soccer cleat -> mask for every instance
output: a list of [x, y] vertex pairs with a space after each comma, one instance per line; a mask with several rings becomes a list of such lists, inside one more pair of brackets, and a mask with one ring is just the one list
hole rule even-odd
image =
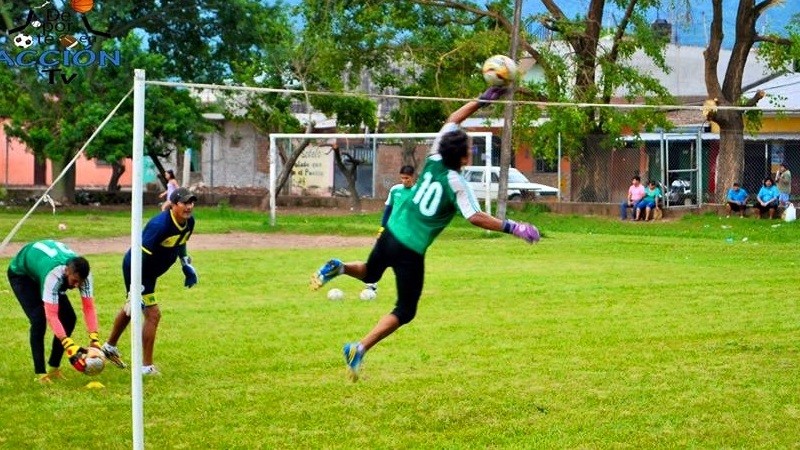
[[120, 353], [116, 346], [111, 345], [107, 342], [100, 348], [108, 361], [110, 361], [117, 366], [122, 369], [126, 368], [126, 364], [122, 361]]
[[156, 376], [161, 374], [154, 365], [150, 365], [146, 366], [142, 366], [142, 375], [145, 376]]
[[317, 290], [329, 281], [342, 273], [344, 265], [339, 259], [331, 259], [322, 266], [317, 272], [313, 274], [310, 283], [310, 288], [313, 290]]
[[349, 343], [344, 345], [343, 350], [345, 360], [349, 373], [350, 379], [354, 382], [358, 380], [359, 376], [359, 371], [362, 363], [364, 351], [362, 347], [360, 350], [360, 343]]
[[47, 377], [51, 380], [65, 380], [67, 379], [64, 375], [60, 370], [60, 368], [51, 368], [47, 375]]
[[50, 377], [49, 374], [37, 374], [34, 379], [34, 383], [36, 383], [42, 385], [49, 385], [53, 383], [53, 382]]

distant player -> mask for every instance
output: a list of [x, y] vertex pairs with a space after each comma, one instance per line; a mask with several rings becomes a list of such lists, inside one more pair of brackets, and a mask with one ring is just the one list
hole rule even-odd
[[[400, 183], [396, 184], [390, 188], [386, 201], [381, 221], [381, 226], [379, 230], [379, 235], [383, 232], [394, 207], [398, 205], [408, 198], [415, 181], [414, 175], [415, 171], [414, 167], [409, 165], [403, 165], [399, 172]], [[377, 291], [377, 283], [366, 283], [365, 288], [373, 291]]]
[[171, 205], [170, 199], [174, 191], [180, 187], [175, 176], [174, 171], [170, 169], [165, 172], [165, 177], [167, 181], [166, 190], [159, 194], [159, 198], [163, 198], [166, 200], [162, 203], [161, 210], [164, 211], [169, 209]]
[[[192, 214], [197, 197], [185, 188], [177, 188], [170, 197], [171, 208], [152, 218], [145, 226], [142, 236], [142, 303], [144, 318], [142, 337], [143, 359], [142, 375], [155, 375], [159, 373], [153, 362], [154, 344], [161, 313], [155, 294], [156, 281], [180, 258], [185, 279], [184, 285], [190, 288], [198, 282], [198, 277], [187, 251], [186, 244], [194, 230], [195, 220]], [[117, 345], [120, 336], [130, 322], [131, 258], [130, 248], [123, 258], [123, 273], [126, 291], [129, 296], [129, 300], [116, 316], [108, 341], [102, 347], [105, 353], [114, 357], [109, 359], [120, 367], [124, 367]]]
[[[59, 368], [62, 357], [65, 351], [70, 362], [77, 371], [84, 372], [86, 368], [86, 349], [75, 344], [71, 336], [76, 324], [76, 313], [66, 294], [67, 290], [77, 288], [80, 294], [84, 319], [89, 335], [90, 345], [99, 348], [98, 323], [93, 295], [92, 278], [88, 261], [60, 242], [49, 240], [40, 240], [25, 245], [11, 261], [7, 274], [10, 285], [30, 323], [29, 341], [37, 382], [45, 384], [64, 377]], [[48, 363], [50, 370], [46, 371], [44, 340], [48, 323], [53, 332], [54, 337]]]
[[[366, 263], [360, 261], [344, 263], [337, 259], [330, 260], [311, 276], [311, 289], [317, 289], [338, 275], [345, 274], [369, 283], [377, 282], [387, 268], [392, 267], [395, 273], [398, 297], [392, 312], [382, 317], [370, 332], [359, 341], [345, 344], [343, 350], [346, 363], [353, 381], [357, 380], [364, 354], [375, 345], [415, 317], [423, 286], [425, 252], [458, 211], [472, 224], [481, 228], [513, 234], [529, 243], [537, 242], [541, 236], [535, 226], [508, 220], [501, 220], [481, 211], [473, 192], [460, 174], [460, 168], [468, 162], [470, 139], [466, 132], [459, 128], [459, 124], [487, 103], [480, 101], [471, 101], [452, 113], [434, 141], [424, 167], [409, 197], [392, 211], [385, 230], [377, 240]], [[493, 86], [482, 94], [478, 100], [496, 100], [506, 93], [505, 87]]]

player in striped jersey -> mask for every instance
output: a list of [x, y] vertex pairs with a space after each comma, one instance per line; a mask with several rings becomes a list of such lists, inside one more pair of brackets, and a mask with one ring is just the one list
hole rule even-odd
[[377, 241], [366, 263], [360, 261], [344, 263], [337, 259], [330, 260], [312, 276], [311, 287], [317, 289], [340, 274], [346, 274], [368, 283], [378, 282], [387, 268], [392, 267], [395, 273], [398, 297], [393, 311], [381, 318], [371, 331], [358, 342], [348, 343], [343, 348], [345, 360], [353, 381], [358, 379], [359, 371], [365, 352], [415, 317], [424, 279], [424, 258], [427, 249], [459, 211], [471, 224], [485, 229], [513, 234], [529, 243], [538, 242], [540, 235], [533, 225], [506, 220], [501, 220], [481, 211], [473, 192], [460, 174], [460, 170], [468, 161], [470, 138], [458, 125], [489, 101], [501, 98], [506, 92], [506, 88], [494, 86], [486, 90], [477, 101], [471, 101], [452, 113], [434, 141], [428, 157], [409, 198], [392, 211], [386, 228]]
[[[10, 285], [30, 323], [29, 341], [37, 382], [45, 384], [64, 377], [59, 368], [62, 357], [65, 351], [74, 368], [82, 373], [86, 367], [85, 359], [86, 349], [75, 344], [71, 336], [76, 324], [76, 313], [66, 294], [67, 290], [77, 288], [80, 294], [84, 319], [92, 346], [99, 348], [98, 323], [93, 295], [92, 278], [88, 261], [77, 254], [63, 243], [52, 240], [41, 240], [25, 245], [12, 260], [7, 272]], [[48, 323], [55, 334], [48, 363], [50, 370], [46, 370], [44, 340]]]

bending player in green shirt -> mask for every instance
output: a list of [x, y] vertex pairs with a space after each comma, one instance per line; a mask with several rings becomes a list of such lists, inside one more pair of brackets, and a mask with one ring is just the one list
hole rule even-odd
[[541, 236], [534, 225], [505, 220], [501, 220], [481, 211], [474, 194], [460, 174], [461, 167], [468, 162], [470, 138], [458, 125], [489, 101], [501, 98], [506, 93], [506, 88], [493, 86], [486, 90], [477, 101], [471, 101], [452, 113], [434, 141], [424, 167], [409, 197], [393, 210], [385, 230], [377, 240], [366, 263], [360, 261], [344, 263], [337, 259], [330, 260], [312, 275], [311, 288], [317, 289], [338, 275], [345, 274], [369, 283], [376, 283], [388, 267], [392, 267], [395, 273], [398, 297], [392, 312], [382, 317], [372, 330], [358, 342], [344, 344], [343, 352], [352, 381], [357, 381], [364, 353], [415, 317], [424, 282], [424, 258], [427, 249], [458, 211], [473, 225], [489, 230], [502, 231], [514, 235], [529, 243], [537, 242]]
[[[75, 369], [81, 372], [87, 371], [86, 349], [77, 345], [70, 337], [76, 325], [76, 313], [66, 294], [67, 290], [77, 288], [80, 294], [84, 319], [89, 333], [90, 345], [99, 349], [98, 324], [93, 296], [92, 277], [88, 261], [60, 242], [49, 240], [42, 240], [26, 244], [11, 261], [7, 274], [10, 285], [30, 323], [30, 335], [29, 339], [37, 382], [49, 383], [54, 379], [64, 378], [59, 369], [64, 351]], [[55, 334], [49, 360], [50, 371], [46, 373], [44, 340], [48, 323]]]

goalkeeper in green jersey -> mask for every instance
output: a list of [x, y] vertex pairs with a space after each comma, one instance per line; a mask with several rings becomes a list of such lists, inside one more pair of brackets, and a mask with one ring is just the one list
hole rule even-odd
[[395, 272], [398, 297], [393, 310], [379, 320], [372, 330], [359, 341], [345, 344], [344, 357], [352, 379], [357, 381], [364, 354], [375, 345], [415, 317], [424, 279], [424, 263], [426, 250], [457, 213], [461, 213], [470, 223], [481, 228], [513, 234], [528, 243], [538, 242], [540, 234], [533, 225], [506, 220], [501, 220], [481, 211], [473, 192], [460, 174], [460, 170], [468, 161], [470, 138], [458, 125], [489, 101], [500, 99], [506, 92], [505, 87], [493, 86], [486, 90], [477, 101], [471, 101], [452, 113], [434, 141], [424, 166], [408, 198], [393, 209], [385, 229], [376, 242], [366, 262], [343, 262], [337, 259], [330, 260], [311, 276], [311, 289], [317, 289], [338, 275], [345, 274], [369, 283], [376, 283], [390, 266]]
[[[50, 383], [53, 379], [64, 378], [59, 369], [62, 356], [66, 352], [70, 362], [77, 371], [84, 372], [86, 368], [86, 349], [76, 344], [71, 337], [76, 325], [76, 313], [66, 294], [67, 290], [77, 288], [80, 294], [84, 319], [89, 335], [90, 345], [99, 348], [98, 323], [93, 295], [92, 278], [88, 261], [60, 242], [49, 240], [42, 240], [26, 244], [11, 261], [7, 274], [10, 285], [30, 323], [30, 346], [37, 382]], [[50, 370], [46, 371], [44, 342], [48, 323], [55, 334], [48, 363]]]

